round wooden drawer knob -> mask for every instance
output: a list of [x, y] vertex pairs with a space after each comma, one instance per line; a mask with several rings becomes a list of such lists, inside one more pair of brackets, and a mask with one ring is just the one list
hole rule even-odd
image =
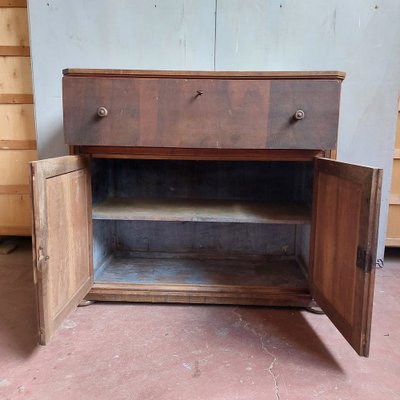
[[97, 109], [97, 115], [100, 117], [106, 117], [108, 114], [108, 110], [104, 107], [102, 106]]
[[296, 120], [300, 120], [304, 119], [305, 115], [305, 112], [302, 110], [297, 110], [294, 116], [294, 117]]

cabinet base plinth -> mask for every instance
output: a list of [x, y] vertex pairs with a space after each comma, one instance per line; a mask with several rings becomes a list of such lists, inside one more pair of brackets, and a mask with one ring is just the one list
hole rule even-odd
[[308, 307], [312, 305], [313, 301], [309, 293], [302, 291], [292, 291], [282, 292], [269, 287], [264, 290], [250, 288], [230, 288], [214, 286], [215, 287], [196, 287], [188, 285], [173, 285], [169, 288], [161, 288], [156, 285], [153, 287], [146, 286], [141, 288], [142, 285], [132, 284], [96, 283], [93, 287], [85, 299], [100, 301], [135, 302], [158, 303], [175, 303], [198, 304], [242, 305], [272, 306], [293, 307]]

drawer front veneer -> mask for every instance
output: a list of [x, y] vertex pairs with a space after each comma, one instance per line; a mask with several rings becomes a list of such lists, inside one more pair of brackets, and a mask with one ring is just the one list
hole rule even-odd
[[340, 80], [305, 80], [231, 79], [124, 77], [97, 77], [65, 76], [63, 81], [64, 101], [64, 123], [66, 143], [70, 145], [196, 148], [245, 149], [335, 149], [336, 143], [340, 89]]

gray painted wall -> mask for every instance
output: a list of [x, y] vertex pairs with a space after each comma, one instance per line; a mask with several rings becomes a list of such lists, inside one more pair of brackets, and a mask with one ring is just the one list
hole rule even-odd
[[351, 162], [377, 166], [384, 169], [384, 177], [378, 257], [383, 258], [384, 244], [397, 106], [400, 84], [400, 2], [396, 0], [326, 0], [263, 0], [118, 0], [69, 0], [29, 0], [29, 8], [38, 148], [41, 159], [66, 153], [62, 132], [61, 70], [68, 67], [93, 68], [228, 70], [341, 70], [348, 73], [343, 85], [339, 130], [338, 159]]

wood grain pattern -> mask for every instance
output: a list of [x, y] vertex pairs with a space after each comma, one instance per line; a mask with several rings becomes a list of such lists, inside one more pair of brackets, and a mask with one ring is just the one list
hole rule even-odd
[[[305, 80], [293, 81], [278, 80], [271, 82], [267, 147], [273, 149], [291, 148], [298, 149], [335, 149], [337, 137], [340, 97], [340, 81], [309, 81]], [[304, 110], [305, 116], [303, 120], [297, 121], [292, 117], [296, 110]]]
[[36, 148], [36, 141], [34, 140], [4, 140], [0, 139], [0, 150], [35, 150]]
[[166, 254], [185, 253], [192, 253], [225, 258], [253, 255], [294, 255], [295, 247], [295, 225], [286, 224], [282, 225], [276, 224], [269, 225], [265, 224], [197, 223], [193, 223], [146, 221], [124, 221], [94, 220], [96, 237], [104, 231], [112, 232], [111, 241], [105, 244], [109, 253], [120, 251], [126, 253], [139, 251], [152, 253], [161, 252]]
[[8, 193], [0, 192], [0, 235], [20, 235], [25, 236], [31, 234], [31, 203], [29, 194], [16, 193], [10, 192]]
[[276, 258], [257, 256], [246, 256], [231, 258], [219, 258], [205, 257], [200, 255], [184, 256], [180, 254], [168, 254], [168, 258], [156, 254], [138, 253], [125, 256], [114, 256], [108, 260], [107, 264], [95, 275], [95, 282], [127, 282], [141, 284], [177, 284], [251, 287], [257, 290], [262, 288], [272, 290], [276, 290], [281, 287], [287, 289], [301, 290], [306, 293], [309, 285], [301, 272], [294, 258], [284, 257]]
[[400, 247], [400, 202], [397, 204], [390, 204], [389, 208], [388, 217], [388, 222], [386, 238], [386, 246], [395, 247]]
[[32, 82], [30, 58], [28, 57], [20, 57], [0, 56], [0, 94], [32, 94]]
[[30, 192], [29, 185], [0, 185], [0, 194], [29, 194]]
[[31, 78], [28, 21], [25, 1], [0, 1], [0, 171], [0, 190], [2, 217], [0, 221], [0, 235], [31, 235], [31, 204], [29, 200], [28, 171], [28, 162], [37, 158], [32, 105], [18, 104], [11, 103], [33, 103]]
[[23, 94], [13, 93], [9, 94], [9, 93], [6, 94], [0, 93], [0, 104], [33, 104], [33, 95], [31, 94]]
[[[381, 179], [380, 170], [319, 159], [315, 163], [315, 174], [311, 240], [309, 230], [294, 228], [299, 216], [282, 209], [258, 207], [242, 210], [243, 200], [264, 201], [274, 195], [270, 177], [279, 175], [254, 171], [242, 165], [237, 176], [232, 162], [226, 175], [223, 168], [205, 169], [199, 161], [194, 175], [190, 165], [150, 162], [143, 168], [137, 160], [109, 160], [106, 174], [99, 159], [93, 175], [103, 176], [103, 186], [111, 187], [112, 195], [137, 199], [107, 200], [94, 209], [96, 241], [97, 281], [88, 298], [106, 300], [291, 305], [309, 303], [306, 284], [300, 293], [291, 280], [295, 274], [281, 264], [276, 264], [279, 277], [274, 283], [275, 270], [265, 271], [266, 261], [243, 260], [244, 254], [259, 254], [270, 259], [271, 254], [297, 254], [296, 267], [300, 271], [309, 258], [311, 266], [309, 277], [313, 295], [343, 335], [360, 355], [368, 356], [373, 294], [374, 268]], [[189, 160], [218, 160], [221, 156], [233, 160], [247, 160], [257, 157], [263, 160], [307, 158], [318, 152], [335, 154], [341, 75], [337, 73], [207, 73], [199, 72], [96, 70], [67, 70], [64, 79], [66, 143], [75, 146], [73, 151], [92, 154], [96, 157], [123, 158], [158, 158], [162, 161], [185, 156]], [[109, 195], [95, 183], [93, 196], [100, 201]], [[312, 182], [304, 169], [301, 180], [303, 190], [308, 190]], [[288, 187], [297, 187], [284, 180], [279, 187], [280, 197]], [[305, 119], [296, 120], [292, 117], [297, 110], [305, 111]], [[107, 108], [107, 117], [96, 116], [99, 106]], [[268, 226], [267, 234], [249, 228]], [[293, 191], [276, 201], [296, 198]], [[167, 253], [165, 257], [153, 258], [156, 251]], [[220, 259], [210, 261], [210, 254], [218, 254]], [[137, 251], [146, 251], [146, 257], [137, 257]], [[173, 255], [178, 252], [186, 255], [178, 260]], [[302, 202], [311, 202], [303, 191]], [[189, 258], [188, 253], [196, 251], [197, 257]], [[189, 203], [188, 197], [203, 199]], [[308, 240], [312, 245], [309, 254], [306, 248]], [[315, 150], [300, 154], [299, 150]]]
[[35, 150], [0, 150], [0, 168], [1, 172], [0, 177], [0, 185], [29, 185], [29, 162], [37, 159], [37, 155]]
[[393, 162], [391, 185], [390, 193], [395, 196], [400, 194], [400, 158], [398, 159], [394, 159]]
[[91, 162], [93, 178], [93, 198], [96, 203], [111, 197], [132, 198], [183, 199], [241, 201], [272, 203], [311, 203], [313, 163], [307, 162], [273, 162], [269, 163], [252, 161], [194, 161], [172, 160], [106, 160], [96, 159]]
[[39, 321], [39, 340], [41, 344], [46, 344], [54, 332], [64, 319], [77, 305], [90, 290], [93, 280], [91, 218], [90, 174], [87, 167], [87, 160], [82, 157], [74, 156], [67, 156], [58, 158], [32, 162], [32, 187], [34, 218], [34, 274], [37, 293]]
[[[369, 351], [370, 331], [376, 254], [377, 232], [382, 174], [382, 170], [348, 164], [326, 159], [317, 159], [315, 163], [313, 214], [310, 262], [310, 286], [314, 297], [338, 329], [360, 355], [367, 356]], [[360, 258], [365, 250], [365, 266]]]
[[311, 300], [309, 295], [307, 282], [300, 270], [295, 258], [246, 257], [231, 259], [225, 259], [205, 258], [201, 256], [189, 258], [178, 254], [174, 255], [169, 254], [165, 259], [156, 255], [146, 255], [142, 258], [140, 254], [133, 258], [115, 257], [108, 260], [107, 264], [96, 276], [96, 281], [88, 297], [89, 299], [116, 301], [136, 301], [182, 303], [275, 305], [307, 306]]
[[295, 225], [284, 225], [213, 223], [193, 223], [146, 221], [127, 221], [93, 220], [94, 251], [96, 263], [93, 268], [100, 269], [103, 261], [111, 254], [122, 251], [125, 257], [128, 253], [146, 252], [150, 255], [156, 252], [165, 254], [164, 259], [169, 254], [193, 254], [211, 257], [229, 258], [256, 255], [264, 256], [273, 255], [291, 256], [295, 254]]
[[389, 203], [395, 205], [400, 205], [400, 194], [391, 194], [389, 198]]
[[26, 8], [27, 6], [27, 0], [0, 0], [0, 8], [4, 8], [2, 7], [9, 8], [15, 7], [18, 8]]
[[21, 56], [25, 57], [30, 55], [30, 48], [27, 46], [0, 46], [0, 56]]
[[386, 238], [385, 245], [391, 247], [400, 247], [400, 114], [399, 112], [397, 122], [397, 127], [393, 160], [390, 195], [389, 198], [389, 207], [387, 225]]
[[32, 232], [32, 228], [30, 222], [28, 226], [0, 226], [0, 235], [5, 236], [30, 236]]
[[27, 141], [34, 142], [35, 140], [34, 112], [32, 104], [0, 104], [0, 141]]
[[150, 148], [136, 147], [123, 147], [109, 146], [105, 147], [97, 146], [80, 146], [78, 147], [72, 146], [71, 150], [71, 154], [90, 154], [94, 158], [140, 159], [150, 159], [155, 160], [159, 159], [180, 160], [211, 160], [260, 161], [312, 161], [316, 157], [322, 157], [325, 153], [320, 150], [286, 150], [240, 149], [211, 149], [169, 148], [164, 148], [154, 147]]
[[28, 21], [27, 10], [23, 8], [0, 8], [0, 50], [2, 46], [20, 46], [29, 47], [29, 40]]
[[[269, 81], [236, 81], [185, 79], [158, 79], [90, 78], [64, 77], [63, 85], [64, 97], [64, 122], [66, 144], [81, 145], [165, 147], [208, 148], [265, 148], [267, 126]], [[97, 117], [97, 109], [101, 106], [107, 107], [108, 117], [101, 118]], [[73, 115], [74, 119], [68, 119], [68, 115]], [[198, 90], [204, 94], [198, 95]]]
[[103, 283], [95, 283], [86, 298], [86, 300], [107, 301], [145, 302], [150, 303], [174, 303], [197, 304], [215, 304], [267, 306], [294, 307], [308, 307], [312, 305], [313, 301], [309, 293], [297, 293], [291, 290], [286, 292], [282, 290], [272, 292], [268, 291], [258, 292], [253, 289], [244, 293], [240, 293], [236, 290], [227, 292], [221, 290], [221, 287], [217, 287], [217, 290], [202, 289], [192, 290], [184, 287], [176, 288], [169, 288], [165, 285], [161, 288], [131, 284]]
[[281, 224], [296, 224], [309, 223], [311, 218], [309, 210], [305, 204], [264, 203], [197, 199], [182, 199], [120, 198], [110, 198], [93, 206], [92, 215], [94, 219], [155, 221], [209, 222], [256, 223]]
[[386, 246], [393, 247], [400, 247], [400, 239], [396, 238], [389, 238], [388, 237]]
[[181, 78], [216, 78], [220, 79], [224, 78], [229, 79], [235, 78], [258, 79], [283, 79], [333, 79], [344, 80], [346, 73], [338, 71], [272, 71], [268, 72], [262, 71], [188, 71], [166, 70], [132, 70], [110, 69], [83, 69], [70, 68], [62, 70], [64, 75], [87, 76], [106, 76], [110, 77], [114, 76], [139, 77], [155, 77], [166, 78], [179, 76]]
[[[90, 78], [65, 76], [63, 80], [64, 112], [64, 123], [66, 143], [70, 145], [119, 146], [239, 149], [285, 148], [324, 149], [335, 147], [336, 141], [340, 84], [336, 81], [280, 80], [276, 81], [236, 79], [232, 80], [215, 79], [110, 78]], [[305, 120], [294, 120], [294, 115], [299, 108], [306, 112]], [[108, 114], [104, 118], [97, 117], [98, 107], [106, 107]]]
[[[193, 253], [201, 260], [219, 257], [218, 263], [238, 268], [242, 265], [241, 260], [249, 260], [244, 265], [250, 274], [251, 266], [250, 259], [256, 255], [261, 255], [263, 260], [269, 260], [272, 255], [294, 255], [295, 228], [292, 222], [298, 218], [289, 211], [306, 212], [306, 208], [295, 211], [275, 204], [271, 208], [259, 207], [257, 201], [268, 199], [304, 199], [308, 197], [312, 169], [312, 162], [265, 163], [261, 162], [146, 160], [106, 160], [96, 159], [91, 162], [92, 173], [94, 208], [94, 216], [116, 219], [94, 219], [94, 238], [95, 268], [101, 275], [104, 266], [103, 261], [110, 253], [119, 258], [123, 252], [124, 266], [136, 263], [137, 251], [145, 251], [150, 259], [156, 251], [165, 253], [156, 269], [175, 263], [173, 255], [179, 252], [186, 259]], [[197, 291], [190, 285], [177, 294], [168, 293], [168, 301], [189, 301], [240, 304], [291, 304], [309, 304], [310, 299], [306, 293], [300, 294], [292, 291], [264, 288], [263, 294], [252, 294], [248, 287], [246, 297], [240, 298], [241, 288], [237, 287], [237, 299], [233, 287], [228, 295], [212, 294], [208, 300], [205, 287], [200, 298], [195, 299]], [[112, 298], [127, 301], [165, 301], [168, 285], [178, 277], [171, 276], [164, 286], [152, 287], [149, 295], [137, 287], [122, 291], [119, 295], [109, 267], [107, 290], [113, 290]], [[107, 196], [110, 189], [114, 196], [124, 196], [122, 211], [114, 201], [106, 201], [107, 209], [105, 215], [98, 215], [97, 205]], [[220, 279], [207, 272], [206, 267], [196, 264], [198, 268], [197, 274], [203, 275], [219, 283]], [[248, 223], [261, 217], [272, 224]], [[132, 196], [147, 196], [145, 201], [131, 200]], [[241, 207], [250, 204], [250, 213]], [[271, 278], [266, 271], [263, 283]], [[100, 290], [99, 299], [105, 299], [104, 292]], [[223, 207], [216, 212], [214, 207], [218, 204]], [[113, 263], [112, 270], [117, 272], [117, 264]], [[125, 279], [132, 280], [127, 271]], [[138, 215], [137, 206], [143, 207]], [[189, 200], [190, 195], [197, 200]], [[229, 199], [248, 199], [243, 201]], [[284, 224], [289, 218], [291, 223]], [[149, 270], [155, 270], [155, 264]], [[235, 276], [235, 269], [230, 272]]]

